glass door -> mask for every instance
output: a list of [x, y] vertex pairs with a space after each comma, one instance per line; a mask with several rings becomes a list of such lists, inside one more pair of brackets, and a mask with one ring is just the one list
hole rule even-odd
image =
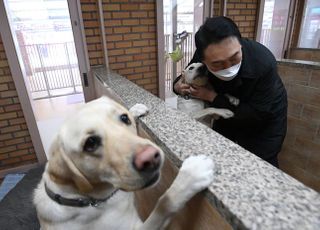
[[172, 93], [172, 83], [175, 78], [181, 74], [181, 72], [187, 65], [190, 61], [195, 51], [194, 36], [196, 32], [203, 23], [204, 1], [202, 0], [163, 0], [164, 45], [165, 53], [165, 89], [166, 99], [169, 100], [174, 96]]
[[320, 49], [320, 1], [318, 0], [306, 0], [302, 22], [300, 36], [299, 43], [298, 47], [305, 48], [307, 48]]
[[262, 15], [262, 20], [259, 24], [259, 27], [260, 35], [258, 31], [257, 41], [261, 43], [270, 49], [276, 58], [283, 58], [284, 56], [286, 41], [286, 36], [288, 27], [290, 7], [290, 0], [266, 0], [262, 1], [260, 13], [260, 18]]
[[27, 92], [40, 135], [45, 152], [47, 153], [53, 137], [62, 123], [66, 116], [73, 113], [78, 107], [85, 103], [88, 96], [83, 93], [88, 92], [82, 84], [84, 71], [79, 69], [79, 63], [85, 63], [83, 52], [79, 56], [79, 49], [76, 49], [74, 34], [80, 33], [72, 25], [70, 15], [71, 10], [69, 7], [77, 8], [76, 1], [68, 5], [68, 0], [4, 0], [5, 8], [9, 24], [7, 28], [11, 32], [16, 51], [11, 53], [16, 53], [22, 70], [22, 75]]

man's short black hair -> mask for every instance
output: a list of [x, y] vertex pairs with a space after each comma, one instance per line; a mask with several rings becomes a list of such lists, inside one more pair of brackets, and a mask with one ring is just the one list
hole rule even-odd
[[195, 43], [199, 56], [200, 59], [203, 60], [204, 54], [203, 54], [205, 49], [211, 44], [216, 44], [220, 42], [224, 39], [230, 37], [236, 37], [239, 41], [240, 43], [241, 36], [240, 32], [236, 24], [229, 18], [223, 16], [219, 16], [219, 17], [208, 18], [205, 22], [196, 33], [195, 36]]

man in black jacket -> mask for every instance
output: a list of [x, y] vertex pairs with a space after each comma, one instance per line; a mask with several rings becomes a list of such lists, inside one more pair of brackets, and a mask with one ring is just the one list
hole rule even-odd
[[[220, 119], [215, 121], [213, 129], [248, 150], [277, 167], [278, 167], [277, 155], [280, 151], [286, 133], [287, 123], [287, 95], [283, 84], [277, 72], [277, 63], [272, 53], [265, 47], [257, 42], [241, 38], [241, 35], [236, 25], [231, 19], [224, 17], [208, 18], [195, 35], [195, 41], [197, 49], [190, 63], [201, 62], [207, 66], [210, 82], [215, 90], [211, 90], [206, 87], [199, 87], [183, 84], [179, 76], [174, 82], [174, 93], [183, 95], [188, 94], [196, 98], [206, 101], [208, 106], [218, 108], [227, 108], [234, 112], [234, 117], [229, 119]], [[237, 107], [231, 104], [225, 94], [231, 95], [240, 99], [240, 103]]]

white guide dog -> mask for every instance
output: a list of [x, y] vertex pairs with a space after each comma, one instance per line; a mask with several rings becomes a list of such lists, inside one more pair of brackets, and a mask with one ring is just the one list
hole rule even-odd
[[[185, 96], [178, 96], [177, 103], [177, 107], [178, 109], [187, 113], [192, 117], [198, 121], [202, 121], [205, 117], [210, 116], [215, 119], [218, 119], [220, 116], [226, 119], [234, 116], [233, 112], [227, 109], [214, 108], [210, 107], [211, 108], [205, 108], [205, 103], [201, 100], [193, 98], [189, 98], [191, 97], [187, 95]], [[208, 84], [208, 76], [206, 76], [204, 71], [202, 70], [204, 66], [202, 63], [193, 63], [188, 66], [182, 73], [182, 82], [191, 85], [211, 87]], [[230, 103], [236, 106], [239, 104], [239, 99], [236, 98], [230, 95], [225, 95], [229, 98]]]

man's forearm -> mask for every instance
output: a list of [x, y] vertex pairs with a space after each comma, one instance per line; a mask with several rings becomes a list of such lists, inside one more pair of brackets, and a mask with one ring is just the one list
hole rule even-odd
[[245, 103], [241, 102], [238, 106], [235, 106], [230, 103], [228, 98], [224, 95], [218, 94], [211, 104], [209, 105], [216, 108], [223, 108], [228, 109], [235, 113], [233, 118], [228, 121], [231, 122], [233, 127], [242, 128], [256, 127], [257, 128], [264, 124], [267, 119], [271, 116], [268, 112], [259, 111], [252, 107], [249, 103]]

